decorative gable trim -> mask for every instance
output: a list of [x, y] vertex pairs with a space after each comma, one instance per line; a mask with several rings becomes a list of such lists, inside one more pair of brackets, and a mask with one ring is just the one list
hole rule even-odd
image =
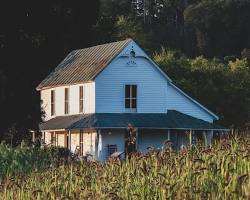
[[[131, 50], [133, 49], [134, 51], [134, 46], [136, 46], [140, 49], [141, 53], [139, 55], [136, 51], [135, 54], [135, 58], [144, 58], [148, 60], [160, 73], [161, 74], [168, 80], [166, 81], [172, 82], [171, 78], [168, 77], [166, 73], [162, 70], [161, 69], [147, 54], [138, 44], [131, 39], [130, 38], [130, 42], [123, 48], [123, 50], [128, 47], [132, 42], [133, 44], [131, 48]], [[129, 58], [131, 56], [129, 52], [131, 51], [122, 53], [121, 54], [122, 50], [121, 50], [120, 54], [117, 55], [113, 60], [118, 58], [121, 57], [127, 57]], [[130, 64], [132, 65], [131, 61]]]
[[[130, 45], [132, 46], [131, 49], [132, 50], [136, 46], [140, 49], [141, 53], [135, 52], [135, 58], [144, 58], [150, 62], [163, 76], [171, 86], [172, 86], [183, 95], [186, 97], [210, 115], [215, 119], [218, 120], [219, 118], [219, 117], [192, 98], [179, 88], [176, 86], [174, 84], [171, 78], [169, 78], [165, 72], [153, 61], [139, 45], [131, 39], [129, 39], [130, 41], [114, 58], [110, 61], [108, 65], [99, 72], [95, 77], [95, 79], [112, 61], [120, 57], [125, 57], [129, 58], [131, 56], [130, 53], [130, 49], [127, 49], [129, 50], [125, 52], [121, 52]], [[133, 65], [133, 63], [129, 63], [131, 64], [132, 67]], [[132, 45], [130, 44], [133, 43]]]

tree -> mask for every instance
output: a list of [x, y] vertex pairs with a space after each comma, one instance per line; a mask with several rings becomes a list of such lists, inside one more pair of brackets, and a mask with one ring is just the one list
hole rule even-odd
[[115, 41], [119, 40], [123, 40], [128, 38], [132, 38], [141, 44], [141, 45], [146, 46], [146, 37], [142, 25], [133, 20], [129, 17], [122, 16], [118, 16], [117, 20], [115, 24], [115, 31], [113, 35], [113, 37]]
[[237, 127], [243, 126], [246, 122], [250, 121], [250, 74], [249, 65], [246, 59], [240, 59], [226, 61], [217, 59], [207, 59], [202, 56], [197, 57], [193, 59], [186, 58], [184, 55], [179, 52], [169, 51], [163, 48], [162, 52], [154, 55], [154, 59], [160, 66], [176, 83], [179, 86], [192, 97], [193, 97], [203, 104], [208, 108], [219, 115], [221, 124], [228, 126], [234, 125]]
[[250, 15], [250, 2], [245, 0], [233, 1], [235, 0], [223, 0], [219, 1], [207, 0], [203, 0], [191, 5], [185, 10], [185, 20], [187, 24], [194, 28], [197, 42], [198, 53], [208, 57], [219, 56], [223, 56], [236, 54], [239, 55], [241, 51], [245, 48], [249, 47], [250, 43], [250, 25], [249, 21]]

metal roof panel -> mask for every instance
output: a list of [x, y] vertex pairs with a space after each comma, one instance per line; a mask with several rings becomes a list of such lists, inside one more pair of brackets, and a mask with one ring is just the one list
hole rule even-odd
[[65, 116], [59, 116], [40, 124], [40, 130], [70, 129], [74, 129], [95, 128], [95, 129], [102, 128], [127, 128], [129, 124], [137, 128], [167, 129], [182, 129], [191, 130], [189, 129], [198, 130], [227, 130], [227, 129], [218, 125], [199, 119], [193, 117], [174, 110], [170, 110], [166, 113], [98, 113], [77, 115]]
[[48, 88], [52, 88], [58, 86], [73, 84], [86, 82], [93, 81], [98, 74], [127, 46], [132, 40], [128, 38], [127, 40], [116, 42], [104, 44], [78, 50], [74, 50], [68, 54], [64, 60], [56, 67], [54, 71], [49, 74], [35, 89], [40, 90]]

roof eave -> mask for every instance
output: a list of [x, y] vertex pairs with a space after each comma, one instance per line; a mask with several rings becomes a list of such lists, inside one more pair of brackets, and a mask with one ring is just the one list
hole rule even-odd
[[58, 87], [62, 87], [74, 85], [82, 84], [94, 82], [94, 80], [90, 80], [88, 81], [79, 82], [68, 84], [64, 84], [52, 86], [41, 87], [37, 87], [36, 90], [39, 91], [43, 90], [50, 89]]
[[[107, 57], [107, 62], [100, 64], [101, 69], [96, 68], [96, 74], [92, 75], [90, 73], [89, 77], [85, 77], [85, 79], [83, 78], [82, 77], [82, 81], [88, 81], [94, 81], [95, 77], [97, 77], [99, 73], [100, 74], [102, 70], [106, 68], [112, 61], [128, 44], [133, 41], [132, 39], [128, 38], [128, 39], [121, 41], [120, 41], [109, 43], [98, 45], [82, 49], [76, 50], [71, 51], [64, 59], [63, 61], [59, 63], [59, 65], [54, 69], [61, 69], [61, 67], [59, 68], [57, 68], [63, 64], [63, 63], [68, 61], [73, 55], [74, 57], [74, 52], [81, 50], [92, 49], [90, 52], [95, 51], [95, 52], [98, 51], [98, 46], [102, 46], [101, 50], [102, 49], [103, 50], [106, 48], [105, 45], [110, 45], [115, 48], [114, 55], [113, 52], [108, 53], [111, 55], [107, 55], [105, 56], [110, 56], [110, 58]], [[52, 85], [51, 82], [53, 81], [53, 77], [52, 75], [56, 72], [54, 71], [53, 73], [48, 75], [36, 88], [37, 92], [38, 91], [51, 88], [60, 86], [60, 84], [57, 80], [58, 83], [56, 85]], [[49, 80], [51, 74], [52, 78], [52, 80]], [[69, 85], [73, 84], [68, 82]], [[112, 49], [114, 48], [110, 48], [108, 49]], [[64, 64], [67, 65], [67, 64], [68, 63]]]

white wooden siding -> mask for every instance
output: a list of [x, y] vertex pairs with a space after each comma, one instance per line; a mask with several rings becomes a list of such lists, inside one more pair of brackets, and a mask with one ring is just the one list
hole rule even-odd
[[[42, 90], [41, 93], [42, 107], [45, 112], [45, 116], [44, 121], [51, 119], [53, 117], [65, 115], [64, 112], [64, 96], [65, 88], [69, 88], [69, 115], [75, 114], [79, 114], [79, 86], [83, 86], [84, 88], [84, 113], [94, 113], [95, 111], [95, 82], [89, 82], [89, 83], [66, 86], [57, 87], [50, 89]], [[50, 94], [51, 96], [51, 90], [55, 90], [55, 115], [51, 117], [51, 99]]]
[[97, 76], [96, 80], [96, 113], [119, 113], [126, 112], [125, 105], [124, 106], [125, 86], [126, 84], [130, 85], [133, 84], [137, 85], [137, 113], [164, 113], [167, 111], [166, 106], [167, 82], [166, 78], [154, 67], [150, 61], [142, 56], [146, 56], [139, 48], [137, 45], [133, 44], [134, 49], [137, 55], [142, 55], [139, 57], [135, 57], [136, 65], [128, 65], [129, 58], [123, 56], [131, 47], [131, 45], [123, 50], [119, 56]]
[[83, 154], [85, 155], [90, 154], [94, 156], [95, 156], [96, 146], [96, 134], [97, 136], [96, 132], [91, 132], [89, 133], [83, 133]]
[[80, 143], [80, 133], [71, 133], [71, 151], [74, 153], [76, 149], [77, 145], [78, 147]]
[[49, 132], [45, 132], [45, 136], [44, 140], [45, 144], [48, 144], [46, 145], [51, 144], [51, 133]]
[[148, 151], [148, 147], [152, 147], [156, 149], [161, 149], [163, 145], [164, 141], [168, 140], [168, 130], [139, 130], [138, 132], [137, 145], [138, 151], [143, 152], [144, 152]]
[[168, 110], [176, 110], [185, 114], [204, 120], [209, 122], [213, 122], [213, 118], [210, 114], [195, 103], [188, 98], [182, 94], [175, 88], [169, 84], [168, 83], [167, 96], [166, 101]]
[[65, 145], [65, 137], [64, 133], [57, 133], [56, 136], [57, 142], [57, 146], [62, 147], [66, 146]]
[[108, 150], [107, 145], [117, 145], [117, 151], [120, 152], [124, 152], [125, 144], [125, 138], [124, 140], [125, 134], [125, 130], [119, 130], [115, 129], [117, 130], [103, 130], [101, 131], [102, 139], [102, 150], [100, 153], [98, 158], [97, 159], [102, 161], [107, 159], [108, 155]]
[[[170, 84], [167, 79], [154, 65], [140, 47], [139, 47], [132, 41], [100, 74], [96, 77], [95, 82], [89, 82], [89, 83], [58, 87], [50, 89], [42, 90], [41, 93], [42, 106], [46, 115], [44, 120], [48, 120], [53, 117], [65, 115], [64, 112], [64, 92], [65, 87], [69, 87], [69, 115], [75, 114], [79, 114], [79, 86], [84, 85], [84, 113], [121, 113], [126, 112], [124, 99], [125, 95], [125, 84], [129, 85], [133, 84], [137, 85], [137, 113], [165, 113], [169, 110], [176, 110], [192, 116], [209, 122], [213, 122], [214, 117], [190, 99], [184, 95]], [[51, 116], [50, 93], [52, 89], [55, 89], [55, 115]], [[132, 47], [136, 53], [135, 64], [127, 63], [131, 61], [128, 56]]]
[[[96, 95], [95, 86], [95, 82], [92, 82], [84, 84], [85, 85], [84, 94], [84, 99], [85, 97], [84, 104], [84, 112], [87, 113], [94, 113], [95, 111], [95, 93]], [[77, 107], [79, 108], [79, 106]], [[77, 110], [79, 111], [79, 109]], [[79, 103], [79, 100], [78, 101]]]
[[43, 118], [45, 121], [49, 119], [51, 114], [50, 111], [51, 107], [50, 102], [50, 90], [42, 90], [40, 93], [41, 105], [41, 109], [45, 112], [45, 116], [43, 116]]

